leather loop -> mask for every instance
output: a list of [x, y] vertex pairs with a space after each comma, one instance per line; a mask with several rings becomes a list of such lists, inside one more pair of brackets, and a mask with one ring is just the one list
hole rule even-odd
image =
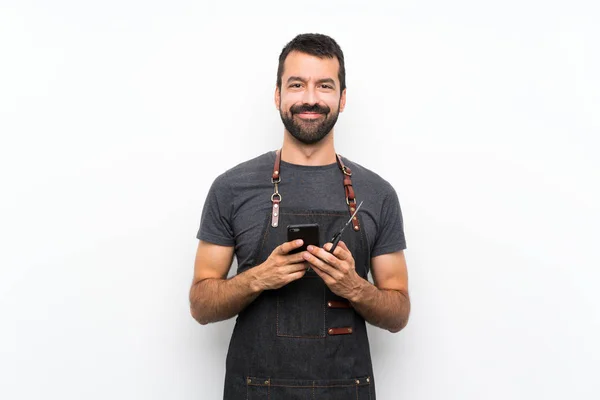
[[342, 308], [351, 308], [351, 306], [349, 302], [345, 301], [339, 301], [331, 300], [327, 302], [328, 309], [329, 308], [335, 308], [333, 309]]
[[336, 159], [339, 167], [346, 176], [351, 176], [352, 174], [351, 169], [345, 166], [341, 157], [339, 154], [336, 154]]
[[274, 168], [272, 176], [272, 181], [273, 183], [278, 182], [276, 183], [280, 182], [280, 168], [281, 154], [281, 150], [277, 150], [276, 153], [276, 159], [274, 164]]
[[338, 328], [329, 328], [328, 330], [328, 334], [333, 336], [334, 335], [343, 335], [352, 334], [353, 330], [351, 327], [342, 327]]
[[271, 223], [272, 227], [276, 228], [278, 225], [280, 211], [279, 208], [280, 199], [273, 199], [272, 217], [272, 221]]
[[346, 195], [350, 203], [351, 202], [355, 200], [355, 194], [352, 186], [347, 186], [346, 189]]

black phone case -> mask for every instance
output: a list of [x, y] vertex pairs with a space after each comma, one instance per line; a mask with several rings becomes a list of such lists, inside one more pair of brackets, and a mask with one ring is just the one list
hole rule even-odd
[[295, 249], [287, 254], [294, 254], [299, 252], [306, 251], [308, 245], [320, 246], [319, 241], [319, 228], [318, 224], [297, 224], [293, 225], [287, 225], [287, 238], [288, 242], [297, 239], [302, 239], [305, 243], [299, 248]]

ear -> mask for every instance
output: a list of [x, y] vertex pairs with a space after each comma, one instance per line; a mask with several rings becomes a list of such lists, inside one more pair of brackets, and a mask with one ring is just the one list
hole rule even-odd
[[346, 88], [345, 88], [342, 93], [340, 99], [340, 101], [339, 112], [343, 112], [344, 108], [345, 108], [346, 100]]
[[280, 100], [281, 97], [280, 90], [276, 85], [275, 91], [274, 98], [275, 105], [277, 110], [279, 110]]

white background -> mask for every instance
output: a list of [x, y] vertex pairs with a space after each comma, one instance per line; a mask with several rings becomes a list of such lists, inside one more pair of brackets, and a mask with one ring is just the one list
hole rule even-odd
[[210, 184], [218, 174], [240, 162], [281, 146], [283, 127], [272, 101], [279, 52], [297, 33], [318, 32], [333, 36], [346, 52], [348, 104], [336, 127], [336, 151], [389, 179], [398, 192], [404, 214], [412, 309], [409, 327], [397, 334], [369, 329], [379, 399], [600, 399], [600, 323], [598, 279], [600, 84], [599, 7], [596, 1], [401, 1], [393, 4], [355, 1], [317, 1], [228, 4], [224, 2], [110, 0], [101, 2], [0, 0], [0, 171], [1, 177], [0, 334], [0, 399], [218, 399], [222, 394], [225, 355], [234, 320], [202, 327], [189, 316], [188, 299], [201, 210]]

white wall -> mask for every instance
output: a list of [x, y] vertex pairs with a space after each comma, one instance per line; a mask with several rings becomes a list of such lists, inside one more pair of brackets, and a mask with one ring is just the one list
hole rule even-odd
[[188, 300], [200, 213], [209, 185], [218, 174], [237, 163], [280, 146], [283, 128], [272, 102], [279, 51], [299, 32], [322, 32], [339, 41], [347, 57], [348, 105], [336, 128], [336, 150], [381, 174], [396, 187], [404, 212], [413, 314], [406, 329], [396, 335], [370, 328], [379, 399], [599, 399], [600, 326], [598, 270], [600, 88], [599, 5], [593, 1], [403, 1], [395, 4], [349, 1], [316, 1], [231, 4], [191, 1], [2, 1], [0, 5], [0, 171], [1, 177], [0, 334], [0, 399], [218, 399], [222, 394], [225, 356], [233, 321], [201, 327], [189, 315]]

